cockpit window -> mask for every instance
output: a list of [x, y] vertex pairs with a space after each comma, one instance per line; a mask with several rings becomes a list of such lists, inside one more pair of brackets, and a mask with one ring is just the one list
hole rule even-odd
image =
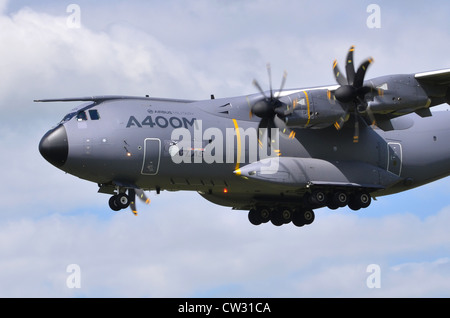
[[[91, 108], [96, 106], [95, 102], [94, 103], [86, 104], [82, 105], [82, 108], [77, 108], [72, 110], [72, 112], [68, 114], [61, 120], [59, 124], [63, 124], [69, 121], [73, 118], [76, 117], [77, 121], [80, 122], [89, 120], [98, 120], [100, 119], [100, 115], [97, 109], [93, 109]], [[89, 113], [89, 118], [87, 114], [87, 113]]]
[[99, 116], [98, 110], [94, 109], [90, 109], [92, 110], [89, 110], [89, 113], [91, 120], [99, 120], [100, 118], [100, 114]]
[[61, 121], [60, 124], [65, 124], [63, 123], [67, 122], [75, 116], [75, 113], [69, 113], [71, 114], [67, 114]]
[[77, 121], [85, 121], [87, 120], [87, 116], [85, 111], [81, 111], [77, 113]]

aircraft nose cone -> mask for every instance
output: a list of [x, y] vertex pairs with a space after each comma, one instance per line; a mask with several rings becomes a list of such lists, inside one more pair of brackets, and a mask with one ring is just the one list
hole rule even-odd
[[68, 143], [66, 130], [63, 125], [59, 125], [59, 126], [47, 132], [43, 137], [40, 142], [39, 146], [39, 150], [42, 156], [49, 162], [53, 165], [57, 167], [62, 167], [65, 163], [67, 159], [68, 153]]

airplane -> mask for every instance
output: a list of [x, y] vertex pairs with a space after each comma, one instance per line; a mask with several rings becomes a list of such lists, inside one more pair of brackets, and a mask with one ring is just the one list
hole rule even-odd
[[291, 223], [298, 227], [311, 224], [315, 218], [315, 210], [325, 207], [332, 209], [347, 207], [355, 211], [369, 207], [373, 199], [412, 189], [448, 176], [450, 172], [450, 113], [445, 111], [431, 113], [430, 107], [450, 102], [450, 69], [408, 74], [389, 75], [365, 80], [367, 70], [374, 58], [366, 59], [356, 70], [353, 61], [355, 46], [350, 46], [345, 63], [345, 75], [335, 59], [332, 65], [336, 85], [285, 90], [286, 72], [277, 91], [272, 88], [271, 67], [267, 65], [270, 89], [264, 91], [258, 81], [252, 81], [258, 91], [249, 95], [217, 99], [213, 94], [206, 100], [188, 100], [150, 97], [116, 96], [99, 96], [35, 100], [35, 102], [84, 102], [69, 113], [43, 136], [39, 144], [39, 151], [48, 162], [67, 173], [98, 184], [98, 192], [110, 195], [109, 206], [114, 212], [130, 207], [137, 216], [136, 197], [149, 204], [145, 191], [196, 191], [204, 198], [216, 204], [248, 212], [248, 219], [254, 226], [269, 222], [276, 226]]

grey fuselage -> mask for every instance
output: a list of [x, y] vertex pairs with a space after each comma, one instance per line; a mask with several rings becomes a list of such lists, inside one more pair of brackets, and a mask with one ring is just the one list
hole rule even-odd
[[[260, 119], [249, 112], [249, 102], [258, 95], [231, 98], [191, 101], [150, 98], [115, 98], [96, 99], [81, 106], [68, 115], [53, 131], [58, 130], [67, 138], [67, 156], [55, 164], [60, 169], [73, 175], [99, 184], [100, 192], [111, 193], [118, 187], [136, 187], [146, 190], [180, 190], [197, 191], [205, 198], [215, 203], [237, 209], [249, 209], [260, 204], [276, 206], [282, 204], [294, 205], [301, 201], [305, 193], [311, 192], [315, 188], [367, 188], [373, 197], [401, 192], [447, 176], [450, 171], [450, 112], [436, 112], [430, 117], [421, 117], [414, 113], [392, 119], [393, 130], [385, 131], [368, 125], [360, 119], [360, 134], [358, 143], [353, 142], [353, 125], [347, 125], [341, 130], [320, 125], [293, 129], [295, 134], [280, 134], [276, 160], [280, 159], [281, 172], [265, 176], [259, 172], [255, 162], [263, 158], [253, 156], [255, 149], [250, 131], [257, 129]], [[321, 103], [326, 103], [327, 90], [305, 90], [295, 90], [289, 98], [296, 94], [301, 98], [308, 94], [308, 114], [314, 114], [313, 108]], [[182, 128], [191, 133], [191, 151], [180, 154], [179, 148], [173, 148], [181, 139], [173, 135], [174, 130]], [[219, 137], [210, 135], [209, 127], [220, 131], [223, 142], [215, 143], [214, 161], [205, 160], [205, 149]], [[174, 154], [185, 157], [188, 162], [174, 163]], [[224, 154], [221, 160], [217, 156], [217, 152]]]

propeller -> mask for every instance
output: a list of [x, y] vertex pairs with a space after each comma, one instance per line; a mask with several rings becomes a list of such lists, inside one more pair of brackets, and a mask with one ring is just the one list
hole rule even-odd
[[150, 204], [150, 200], [145, 194], [143, 190], [138, 188], [137, 189], [133, 188], [129, 188], [131, 189], [128, 189], [128, 194], [130, 198], [130, 209], [132, 210], [133, 214], [137, 215], [136, 200], [136, 194], [140, 200], [147, 204]]
[[[269, 147], [271, 143], [271, 128], [279, 127], [274, 121], [281, 122], [280, 118], [283, 118], [289, 115], [294, 110], [290, 106], [282, 102], [279, 97], [285, 85], [288, 72], [284, 71], [279, 92], [277, 97], [274, 96], [272, 85], [271, 65], [268, 62], [267, 69], [269, 79], [270, 93], [268, 97], [257, 80], [253, 80], [253, 84], [259, 91], [263, 97], [252, 105], [250, 107], [250, 116], [254, 115], [262, 119], [261, 120], [258, 126], [258, 131], [260, 129], [267, 128]], [[286, 127], [283, 132], [286, 133]]]
[[379, 92], [371, 86], [363, 86], [366, 73], [368, 68], [373, 62], [373, 58], [369, 58], [362, 63], [356, 71], [353, 62], [353, 53], [355, 49], [355, 46], [351, 46], [347, 55], [345, 69], [347, 77], [343, 75], [338, 66], [337, 60], [334, 60], [333, 65], [333, 70], [336, 80], [340, 86], [334, 91], [334, 95], [337, 100], [342, 103], [347, 104], [347, 114], [339, 119], [335, 124], [336, 129], [341, 129], [345, 121], [345, 118], [353, 109], [354, 113], [355, 129], [353, 142], [359, 142], [359, 120], [358, 115], [361, 113], [366, 113], [373, 125], [375, 122], [375, 118], [370, 108], [365, 100], [365, 96], [369, 93], [376, 94]]

